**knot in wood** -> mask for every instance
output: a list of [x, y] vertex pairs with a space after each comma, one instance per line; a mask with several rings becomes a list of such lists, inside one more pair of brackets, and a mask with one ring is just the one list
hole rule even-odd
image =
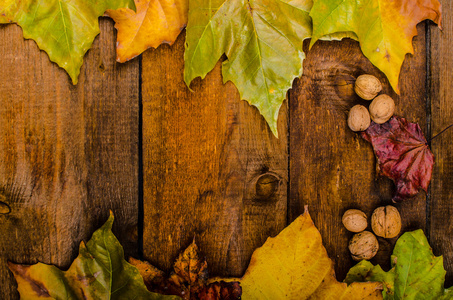
[[256, 182], [255, 192], [256, 194], [256, 198], [260, 200], [266, 200], [273, 196], [277, 191], [279, 189], [280, 183], [280, 178], [275, 175], [275, 174], [270, 173], [266, 173], [259, 176]]

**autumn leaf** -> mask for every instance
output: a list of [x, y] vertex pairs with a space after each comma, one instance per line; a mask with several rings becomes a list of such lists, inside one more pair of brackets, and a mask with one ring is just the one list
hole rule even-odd
[[241, 293], [241, 288], [237, 282], [225, 282], [219, 281], [208, 283], [208, 274], [207, 263], [205, 259], [201, 257], [198, 247], [194, 240], [190, 246], [178, 256], [174, 264], [173, 271], [168, 278], [164, 273], [147, 262], [145, 262], [131, 258], [130, 263], [137, 267], [144, 280], [146, 285], [150, 291], [166, 294], [178, 295], [184, 299], [201, 299], [199, 300], [207, 299], [218, 300], [222, 299], [227, 300], [240, 299]]
[[123, 249], [111, 230], [114, 219], [112, 213], [106, 223], [94, 233], [91, 239], [85, 244], [81, 242], [78, 256], [67, 271], [62, 271], [55, 266], [39, 263], [31, 266], [9, 263], [8, 264], [18, 283], [18, 290], [22, 299], [40, 299], [44, 298], [63, 299], [164, 299], [179, 299], [178, 297], [159, 295], [148, 291], [138, 270], [124, 260]]
[[47, 52], [51, 61], [55, 62], [61, 67], [67, 71], [72, 80], [73, 84], [77, 83], [84, 56], [93, 43], [94, 39], [99, 33], [98, 17], [102, 16], [107, 9], [117, 9], [123, 7], [134, 9], [135, 8], [133, 0], [116, 0], [94, 1], [77, 0], [63, 1], [57, 0], [35, 1], [31, 0], [25, 1], [7, 0], [0, 3], [0, 22], [6, 22], [10, 21], [16, 23], [22, 27], [24, 38], [29, 39], [33, 39], [41, 49]]
[[277, 120], [279, 110], [294, 79], [302, 74], [302, 63], [305, 55], [302, 49], [303, 40], [311, 36], [311, 20], [309, 16], [312, 0], [282, 0], [278, 1], [268, 0], [190, 0], [189, 5], [189, 16], [186, 34], [186, 43], [184, 76], [185, 82], [189, 86], [193, 79], [197, 77], [204, 78], [214, 67], [224, 53], [228, 57], [222, 64], [223, 82], [231, 81], [235, 84], [239, 91], [241, 99], [247, 100], [251, 104], [257, 107], [269, 125], [273, 133], [277, 136]]
[[156, 48], [163, 43], [173, 44], [180, 32], [185, 26], [187, 22], [188, 6], [188, 0], [135, 0], [136, 12], [128, 8], [122, 8], [115, 10], [107, 10], [106, 14], [116, 21], [115, 27], [118, 31], [117, 44], [117, 62], [124, 62], [133, 58], [140, 54], [150, 47]]
[[306, 208], [305, 213], [299, 217], [274, 238], [269, 238], [262, 247], [255, 250], [245, 274], [239, 281], [243, 292], [243, 299], [333, 299], [342, 299], [346, 300], [359, 299], [381, 299], [381, 293], [382, 285], [375, 282], [348, 285], [337, 281], [334, 276], [333, 265], [322, 243], [321, 237]]
[[452, 288], [445, 290], [444, 285], [445, 276], [446, 272], [443, 266], [443, 261], [442, 257], [435, 257], [422, 230], [416, 230], [416, 231], [404, 233], [398, 240], [395, 246], [391, 259], [392, 269], [387, 272], [383, 271], [379, 265], [373, 266], [369, 261], [362, 261], [351, 269], [348, 273], [345, 282], [351, 283], [355, 282], [374, 281], [378, 281], [382, 282], [385, 288], [383, 292], [384, 299], [452, 299], [453, 293]]
[[362, 137], [371, 143], [378, 161], [379, 167], [382, 174], [392, 179], [396, 185], [396, 193], [392, 200], [397, 202], [416, 195], [420, 189], [427, 191], [431, 178], [434, 161], [434, 157], [418, 124], [409, 122], [402, 117], [394, 116], [387, 122], [383, 124], [377, 124], [373, 122], [367, 130], [362, 133]]
[[363, 54], [386, 75], [394, 90], [399, 94], [398, 83], [399, 73], [406, 53], [413, 53], [412, 38], [417, 35], [416, 24], [428, 18], [441, 25], [441, 6], [438, 0], [398, 0], [394, 1], [384, 0], [371, 0], [367, 1], [355, 0], [334, 0], [330, 1], [320, 0], [315, 0], [310, 15], [313, 20], [313, 33], [311, 45], [323, 36], [337, 32], [353, 32], [357, 35]]
[[3, 3], [0, 3], [0, 24], [4, 24], [12, 22], [11, 18], [9, 17], [17, 6], [16, 0], [2, 0]]

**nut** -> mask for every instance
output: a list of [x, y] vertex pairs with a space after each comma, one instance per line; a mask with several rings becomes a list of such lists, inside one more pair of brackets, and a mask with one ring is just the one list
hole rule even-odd
[[354, 89], [357, 95], [363, 99], [367, 100], [371, 100], [376, 97], [378, 93], [382, 90], [382, 85], [378, 78], [372, 75], [364, 74], [365, 75], [360, 75], [356, 80], [355, 84]]
[[377, 239], [374, 234], [368, 231], [363, 231], [363, 232], [355, 234], [350, 241], [348, 247], [353, 259], [357, 261], [364, 260], [362, 259], [369, 260], [375, 256], [379, 248], [379, 244]]
[[362, 105], [356, 105], [351, 108], [351, 109], [348, 116], [348, 124], [349, 128], [353, 131], [361, 131], [365, 130], [369, 127], [370, 123], [371, 122], [369, 113], [366, 107]]
[[373, 232], [378, 236], [386, 238], [391, 238], [396, 237], [399, 233], [401, 229], [401, 219], [400, 215], [398, 211], [394, 206], [389, 205], [384, 207], [379, 207], [376, 209], [374, 211], [371, 218], [371, 223]]
[[382, 94], [375, 98], [371, 103], [369, 107], [371, 118], [375, 123], [380, 124], [387, 122], [393, 115], [395, 110], [395, 104], [393, 99], [389, 95]]
[[348, 231], [355, 232], [360, 232], [366, 229], [367, 225], [367, 217], [365, 213], [357, 209], [348, 209], [344, 214], [342, 218], [342, 222], [345, 227]]

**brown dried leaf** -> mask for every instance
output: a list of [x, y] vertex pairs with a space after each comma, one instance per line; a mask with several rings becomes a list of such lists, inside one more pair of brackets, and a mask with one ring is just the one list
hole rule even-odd
[[240, 299], [241, 291], [239, 284], [236, 282], [225, 283], [227, 282], [216, 282], [208, 284], [208, 276], [207, 263], [205, 259], [201, 257], [198, 247], [194, 240], [190, 246], [183, 252], [179, 255], [175, 262], [173, 271], [167, 279], [164, 273], [147, 262], [143, 262], [132, 258], [128, 261], [133, 265], [136, 266], [144, 279], [146, 285], [149, 290], [157, 293], [169, 295], [177, 295], [187, 300], [192, 299], [229, 300]]

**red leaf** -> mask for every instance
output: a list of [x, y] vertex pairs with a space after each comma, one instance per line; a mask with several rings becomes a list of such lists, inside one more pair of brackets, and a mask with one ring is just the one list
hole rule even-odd
[[382, 174], [392, 179], [396, 185], [396, 193], [392, 200], [398, 202], [410, 197], [415, 196], [421, 188], [427, 191], [431, 178], [434, 161], [434, 157], [428, 146], [427, 142], [423, 134], [419, 125], [415, 123], [410, 123], [402, 117], [394, 116], [387, 122], [383, 124], [377, 124], [373, 122], [367, 130], [362, 133], [362, 137], [372, 144]]

